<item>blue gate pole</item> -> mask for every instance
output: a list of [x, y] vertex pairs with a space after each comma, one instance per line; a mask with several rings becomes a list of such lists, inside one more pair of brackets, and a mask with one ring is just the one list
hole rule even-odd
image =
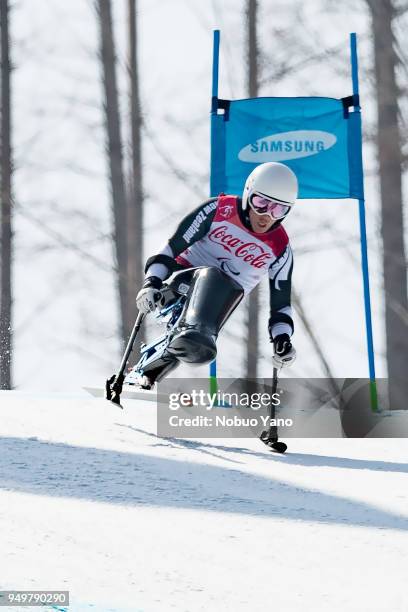
[[[359, 201], [359, 214], [360, 228], [361, 250], [361, 257], [363, 281], [367, 346], [370, 384], [370, 390], [371, 406], [373, 411], [378, 411], [378, 401], [376, 381], [374, 352], [370, 294], [369, 275], [367, 245], [365, 205], [364, 194], [364, 185], [363, 188], [363, 196]], [[355, 33], [350, 33], [350, 40], [351, 64], [353, 92], [354, 95], [359, 95], [358, 69], [357, 42], [357, 38]], [[355, 106], [355, 112], [361, 112], [360, 106]], [[362, 155], [362, 146], [360, 137], [360, 155]]]
[[211, 111], [211, 149], [210, 172], [210, 197], [216, 197], [214, 181], [215, 181], [215, 170], [214, 166], [215, 154], [215, 150], [217, 145], [216, 138], [216, 131], [215, 118], [217, 114], [218, 106], [218, 93], [219, 71], [219, 58], [220, 36], [220, 30], [214, 30], [213, 35], [213, 53], [212, 76], [212, 88]]
[[[217, 114], [218, 106], [218, 93], [219, 71], [219, 60], [220, 30], [214, 30], [213, 35], [213, 53], [212, 76], [212, 89], [211, 112], [211, 136], [210, 181], [210, 197], [214, 197], [216, 196], [214, 184], [215, 172], [214, 166], [216, 141], [216, 131], [215, 118]], [[210, 381], [210, 393], [217, 393], [217, 362], [215, 360], [210, 363], [209, 369]]]

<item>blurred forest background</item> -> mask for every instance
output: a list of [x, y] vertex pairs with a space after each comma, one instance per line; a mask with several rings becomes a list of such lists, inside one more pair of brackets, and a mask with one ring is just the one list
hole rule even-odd
[[[306, 0], [208, 0], [72, 0], [0, 0], [1, 70], [1, 264], [0, 379], [2, 388], [72, 390], [87, 384], [100, 384], [114, 371], [136, 313], [134, 299], [142, 277], [142, 263], [163, 244], [181, 217], [209, 196], [209, 147], [212, 29], [221, 29], [220, 97], [233, 99], [254, 96], [327, 96], [340, 98], [352, 94], [349, 58], [349, 31], [357, 32], [360, 67], [360, 92], [363, 117], [366, 208], [377, 376], [389, 376], [391, 392], [406, 398], [408, 341], [407, 273], [404, 236], [407, 148], [407, 97], [408, 44], [404, 35], [408, 24], [407, 0]], [[294, 248], [295, 345], [299, 356], [290, 374], [301, 377], [364, 377], [368, 375], [360, 254], [358, 204], [352, 200], [322, 201], [301, 200], [285, 223]], [[271, 348], [267, 332], [268, 295], [266, 278], [257, 292], [229, 321], [219, 341], [219, 375], [233, 377], [246, 375], [271, 376]], [[146, 327], [147, 340], [161, 331], [151, 319]], [[179, 368], [177, 376], [192, 374], [191, 368]]]

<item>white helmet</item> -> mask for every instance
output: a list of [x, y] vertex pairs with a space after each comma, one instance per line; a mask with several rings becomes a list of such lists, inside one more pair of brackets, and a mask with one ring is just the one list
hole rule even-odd
[[245, 183], [242, 200], [242, 207], [245, 211], [252, 195], [256, 193], [282, 202], [289, 206], [294, 206], [298, 193], [298, 183], [296, 175], [289, 167], [284, 164], [276, 162], [267, 162], [257, 166], [249, 175]]

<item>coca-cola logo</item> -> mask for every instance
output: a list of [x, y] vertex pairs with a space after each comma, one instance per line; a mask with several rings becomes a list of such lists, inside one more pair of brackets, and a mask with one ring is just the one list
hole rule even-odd
[[220, 226], [211, 231], [208, 236], [209, 240], [220, 245], [228, 252], [243, 260], [245, 262], [256, 268], [265, 268], [267, 265], [267, 260], [272, 258], [271, 254], [265, 251], [265, 250], [259, 242], [246, 242], [231, 233], [228, 233], [228, 226], [224, 225], [225, 226]]

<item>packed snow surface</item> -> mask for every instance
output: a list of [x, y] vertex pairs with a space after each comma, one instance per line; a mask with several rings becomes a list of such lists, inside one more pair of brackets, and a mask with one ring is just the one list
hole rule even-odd
[[125, 401], [124, 411], [103, 400], [81, 395], [32, 395], [19, 392], [1, 392], [0, 533], [0, 589], [69, 589], [72, 604], [69, 611], [196, 612], [240, 611], [261, 612], [267, 610], [340, 612], [406, 612], [408, 608], [407, 570], [408, 548], [408, 445], [406, 439], [291, 439], [287, 455], [273, 454], [257, 440], [234, 439], [210, 440], [162, 439], [156, 436], [155, 404], [133, 400]]

